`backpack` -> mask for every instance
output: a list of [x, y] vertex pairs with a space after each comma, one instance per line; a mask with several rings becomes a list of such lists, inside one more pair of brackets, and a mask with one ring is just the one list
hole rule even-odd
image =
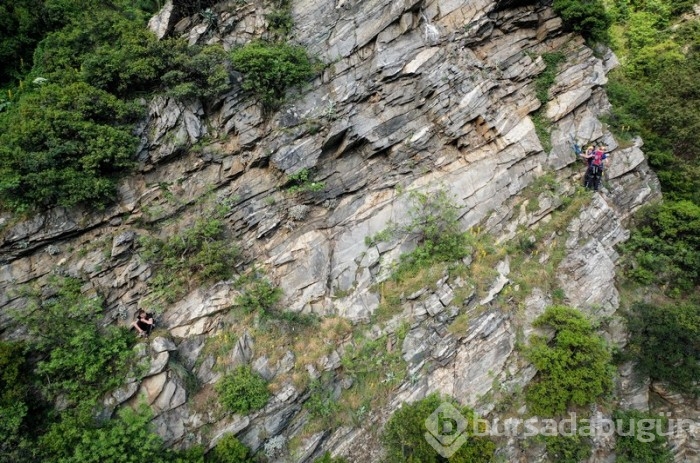
[[592, 165], [599, 167], [602, 165], [605, 153], [601, 150], [596, 150], [592, 161]]

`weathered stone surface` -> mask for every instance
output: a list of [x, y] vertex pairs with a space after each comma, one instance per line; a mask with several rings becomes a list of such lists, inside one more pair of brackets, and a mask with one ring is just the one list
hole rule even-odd
[[[41, 282], [50, 272], [91, 278], [91, 289], [105, 294], [109, 320], [121, 320], [118, 313], [133, 313], [149, 291], [152, 268], [140, 260], [134, 234], [172, 236], [213, 205], [246, 257], [234, 273], [259, 265], [284, 292], [283, 308], [299, 312], [341, 316], [357, 324], [369, 322], [381, 301], [376, 285], [388, 279], [401, 255], [414, 249], [421, 237], [405, 232], [377, 242], [370, 239], [387, 228], [404, 229], [411, 223], [412, 192], [449, 191], [464, 230], [476, 225], [503, 244], [522, 229], [544, 224], [572, 190], [582, 171], [571, 149], [571, 137], [581, 142], [605, 142], [612, 150], [606, 186], [567, 228], [566, 255], [556, 273], [568, 304], [609, 315], [617, 308], [617, 293], [612, 283], [617, 257], [613, 247], [629, 235], [620, 223], [641, 205], [659, 197], [658, 183], [643, 159], [640, 142], [620, 150], [598, 117], [610, 108], [603, 86], [616, 58], [609, 52], [594, 55], [580, 38], [564, 33], [548, 2], [470, 1], [462, 0], [338, 1], [299, 0], [292, 2], [293, 38], [331, 66], [305, 88], [294, 90], [280, 112], [266, 112], [241, 88], [242, 76], [233, 71], [231, 92], [205, 104], [160, 96], [149, 103], [149, 116], [138, 126], [140, 171], [119, 183], [119, 204], [103, 212], [56, 208], [16, 222], [0, 217], [0, 330], [9, 334], [6, 310], [24, 304], [10, 292], [18, 283]], [[371, 429], [379, 429], [399, 402], [417, 400], [434, 391], [449, 393], [486, 414], [494, 409], [483, 397], [523, 389], [536, 372], [513, 348], [518, 334], [531, 335], [531, 323], [552, 301], [551, 294], [535, 289], [517, 316], [499, 311], [497, 295], [508, 281], [508, 270], [504, 267], [480, 305], [472, 293], [461, 307], [454, 307], [456, 281], [425, 281], [427, 287], [408, 295], [402, 312], [385, 325], [371, 328], [372, 336], [393, 335], [405, 321], [410, 328], [401, 348], [412, 379], [396, 389], [389, 407], [369, 412], [363, 427], [315, 435], [299, 456], [312, 461], [328, 450], [351, 461], [381, 461], [383, 448]], [[168, 445], [187, 446], [200, 440], [209, 448], [226, 432], [236, 434], [256, 450], [298, 436], [305, 420], [301, 405], [306, 395], [285, 383], [266, 408], [242, 419], [189, 409], [182, 381], [164, 368], [176, 345], [153, 340], [152, 373], [137, 388], [158, 413], [153, 423]], [[255, 351], [251, 335], [244, 331], [226, 360], [203, 354], [204, 339], [226, 327], [228, 311], [239, 295], [229, 282], [220, 282], [209, 288], [194, 288], [186, 297], [164, 308], [158, 324], [176, 338], [178, 361], [198, 376], [205, 394], [219, 378], [218, 368], [252, 363], [268, 377], [283, 373], [317, 376], [337, 368], [344, 346], [317, 361], [295, 366], [298, 353], [288, 350], [281, 360], [271, 365], [267, 352]], [[172, 33], [200, 43], [221, 43], [227, 50], [260, 36], [266, 27], [268, 8], [226, 1], [214, 7], [218, 28], [208, 28], [199, 17], [184, 18], [176, 27], [163, 15], [151, 22], [158, 34]], [[530, 115], [540, 107], [533, 82], [546, 66], [540, 54], [562, 49], [567, 53], [543, 110], [552, 120], [551, 151], [545, 154]], [[555, 175], [562, 188], [537, 195], [538, 210], [513, 209], [522, 191], [545, 172]], [[323, 190], [288, 195], [283, 185], [288, 175], [307, 167]], [[544, 461], [542, 446], [522, 451], [515, 439], [502, 452], [511, 460]], [[622, 398], [628, 406], [644, 407], [644, 390], [632, 387], [629, 375], [622, 374]], [[467, 331], [454, 337], [447, 328], [459, 313], [469, 320]], [[132, 382], [116, 395], [135, 404]], [[687, 456], [695, 444], [687, 437], [675, 441]], [[624, 332], [611, 329], [607, 336], [619, 345]], [[204, 421], [211, 424], [212, 433], [200, 430]]]
[[176, 408], [185, 403], [186, 399], [186, 391], [180, 379], [175, 374], [168, 374], [168, 377], [160, 393], [154, 402], [153, 406], [156, 412], [170, 410]]
[[209, 317], [234, 305], [238, 292], [232, 288], [229, 283], [222, 282], [216, 284], [210, 288], [199, 288], [189, 294], [181, 301], [175, 304], [162, 316], [160, 325], [168, 329], [173, 336], [180, 337], [186, 337], [206, 333], [214, 327], [214, 321]]
[[167, 351], [174, 351], [178, 349], [175, 344], [172, 340], [162, 337], [163, 336], [158, 336], [151, 341], [151, 348], [154, 352], [159, 353]]
[[151, 376], [143, 380], [141, 384], [140, 390], [140, 394], [143, 394], [149, 404], [153, 403], [160, 394], [163, 389], [167, 379], [167, 372], [162, 372], [154, 376]]
[[173, 0], [168, 0], [159, 12], [150, 19], [148, 23], [148, 27], [155, 34], [158, 39], [164, 38], [173, 25], [173, 21], [175, 18]]
[[120, 404], [130, 399], [137, 392], [139, 388], [139, 384], [135, 381], [129, 383], [118, 389], [112, 392], [112, 396], [116, 401], [117, 404]]
[[170, 355], [166, 350], [162, 352], [158, 353], [155, 357], [151, 359], [150, 368], [148, 372], [147, 372], [145, 376], [150, 376], [162, 372], [165, 368], [168, 362]]
[[237, 341], [231, 355], [231, 363], [233, 367], [247, 364], [251, 361], [253, 354], [253, 345], [254, 347], [253, 339], [247, 331]]
[[112, 244], [111, 257], [113, 258], [118, 256], [122, 254], [128, 250], [132, 246], [133, 242], [136, 237], [136, 233], [133, 231], [127, 231], [115, 236]]

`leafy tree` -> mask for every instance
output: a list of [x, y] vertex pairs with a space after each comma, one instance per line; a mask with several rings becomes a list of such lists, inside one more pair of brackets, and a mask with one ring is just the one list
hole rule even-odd
[[36, 295], [24, 313], [16, 314], [16, 321], [27, 326], [33, 338], [33, 348], [43, 356], [36, 365], [36, 372], [42, 380], [42, 388], [47, 397], [54, 399], [60, 395], [75, 403], [96, 398], [108, 391], [121, 385], [126, 375], [128, 366], [133, 354], [131, 347], [133, 336], [124, 328], [100, 327], [103, 311], [103, 302], [102, 298], [83, 295], [81, 291], [81, 281], [76, 279], [64, 279], [54, 282], [55, 296], [43, 300]]
[[638, 365], [642, 373], [648, 375], [653, 379], [665, 381], [673, 388], [679, 391], [697, 394], [700, 393], [698, 386], [700, 379], [700, 307], [697, 303], [689, 302], [660, 305], [649, 304], [640, 302], [633, 305], [627, 314], [628, 326], [631, 335], [628, 350], [638, 361]]
[[32, 430], [32, 417], [41, 412], [37, 409], [40, 405], [32, 390], [29, 366], [26, 355], [27, 346], [22, 343], [0, 341], [0, 461], [21, 461], [26, 458], [25, 451], [27, 446], [27, 434]]
[[572, 435], [568, 435], [546, 436], [543, 438], [546, 446], [546, 450], [550, 461], [558, 463], [579, 463], [588, 459], [592, 452], [590, 439], [580, 436], [577, 433]]
[[315, 74], [313, 61], [309, 57], [303, 47], [290, 45], [285, 43], [273, 43], [261, 41], [253, 41], [240, 48], [235, 49], [231, 55], [233, 67], [244, 74], [243, 88], [251, 93], [268, 109], [275, 109], [283, 103], [285, 94], [288, 88], [302, 85], [311, 79]]
[[669, 201], [645, 209], [638, 215], [637, 225], [628, 242], [621, 246], [625, 256], [625, 268], [628, 275], [643, 284], [657, 284], [670, 288], [676, 293], [682, 290], [689, 290], [700, 282], [700, 206], [689, 201]]
[[[665, 436], [656, 434], [656, 429], [666, 429], [667, 421], [665, 417], [652, 415], [635, 410], [616, 410], [612, 417], [619, 425], [623, 426], [624, 432], [616, 433], [616, 443], [615, 447], [616, 461], [620, 463], [673, 463], [673, 457], [667, 445], [667, 440]], [[652, 424], [652, 428], [642, 426], [644, 420]], [[663, 423], [661, 427], [656, 426], [657, 419]]]
[[532, 326], [548, 328], [554, 330], [554, 336], [550, 342], [545, 336], [533, 335], [525, 354], [538, 370], [538, 377], [529, 387], [526, 393], [526, 401], [532, 414], [542, 416], [554, 416], [564, 414], [570, 405], [584, 406], [594, 402], [602, 395], [611, 391], [613, 369], [610, 363], [611, 355], [603, 339], [595, 333], [591, 324], [578, 310], [563, 306], [552, 306], [536, 319]]
[[16, 209], [24, 209], [34, 205], [58, 205], [68, 206], [87, 201], [102, 206], [115, 195], [115, 181], [117, 174], [132, 165], [132, 157], [137, 141], [131, 132], [131, 123], [142, 113], [137, 106], [120, 101], [110, 94], [80, 82], [67, 85], [49, 84], [21, 99], [17, 106], [7, 113], [0, 114], [0, 126], [4, 129], [0, 136], [0, 201]]
[[440, 462], [463, 463], [491, 462], [495, 451], [495, 444], [490, 440], [484, 437], [473, 436], [475, 414], [469, 408], [459, 408], [462, 415], [467, 421], [466, 432], [467, 440], [451, 458], [444, 458], [429, 444], [424, 435], [426, 431], [425, 422], [443, 402], [455, 403], [451, 400], [434, 394], [412, 404], [405, 404], [392, 415], [385, 427], [382, 438], [386, 452], [386, 463], [436, 463]]
[[250, 450], [235, 437], [231, 434], [227, 434], [222, 438], [212, 450], [208, 456], [207, 461], [210, 463], [252, 463], [252, 459], [250, 454]]
[[252, 371], [249, 366], [241, 366], [232, 372], [224, 376], [216, 385], [216, 390], [219, 395], [219, 399], [222, 405], [228, 410], [235, 413], [246, 414], [264, 407], [268, 400], [270, 395], [266, 382], [262, 377]]
[[580, 33], [587, 39], [595, 41], [607, 42], [609, 39], [608, 30], [612, 22], [611, 18], [607, 12], [604, 3], [600, 0], [554, 0], [553, 7], [556, 13], [562, 17], [565, 27], [569, 29]]

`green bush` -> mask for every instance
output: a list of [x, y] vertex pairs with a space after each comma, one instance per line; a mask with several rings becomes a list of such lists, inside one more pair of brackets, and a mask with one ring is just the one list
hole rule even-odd
[[231, 434], [227, 434], [221, 439], [208, 455], [207, 462], [210, 463], [252, 463], [252, 460], [250, 456], [250, 450], [235, 437]]
[[151, 421], [153, 417], [149, 407], [141, 403], [135, 410], [129, 407], [121, 408], [115, 417], [105, 422], [94, 421], [94, 411], [84, 406], [79, 413], [69, 413], [59, 422], [52, 425], [47, 433], [39, 437], [36, 453], [40, 456], [40, 461], [47, 461], [65, 463], [140, 463], [144, 462], [165, 463], [204, 463], [202, 448], [197, 446], [185, 451], [176, 451], [165, 448], [162, 439], [153, 432]]
[[425, 438], [426, 429], [425, 420], [444, 402], [455, 403], [451, 399], [443, 398], [436, 394], [432, 394], [421, 400], [412, 404], [405, 404], [393, 414], [385, 426], [382, 436], [382, 440], [386, 451], [386, 463], [435, 463], [440, 462], [463, 463], [484, 463], [492, 461], [495, 450], [495, 444], [490, 440], [484, 437], [477, 437], [472, 435], [474, 414], [470, 409], [457, 407], [467, 420], [466, 433], [469, 437], [456, 453], [447, 459], [440, 456]]
[[624, 256], [624, 267], [627, 275], [646, 285], [654, 283], [675, 291], [688, 291], [700, 282], [700, 206], [689, 201], [668, 201], [646, 208], [637, 215], [636, 227], [628, 241], [621, 246]]
[[627, 314], [628, 326], [631, 335], [627, 351], [638, 361], [638, 366], [642, 373], [654, 379], [665, 381], [674, 389], [683, 392], [699, 394], [700, 364], [700, 307], [698, 303], [687, 302], [661, 305], [642, 303], [635, 303]]
[[216, 385], [216, 390], [219, 395], [219, 400], [225, 409], [234, 413], [246, 414], [264, 407], [270, 396], [265, 380], [257, 374], [253, 372], [249, 366], [241, 366], [232, 372], [224, 376]]
[[53, 282], [55, 295], [49, 299], [33, 298], [24, 312], [15, 315], [16, 321], [27, 327], [32, 337], [33, 349], [44, 354], [36, 367], [36, 372], [42, 380], [41, 389], [52, 400], [61, 395], [73, 402], [89, 400], [121, 385], [125, 379], [130, 361], [133, 357], [133, 336], [125, 329], [112, 326], [102, 327], [103, 301], [100, 297], [81, 294], [81, 280], [67, 278]]
[[181, 233], [163, 240], [155, 238], [145, 237], [140, 240], [142, 257], [154, 267], [154, 274], [149, 283], [154, 292], [147, 298], [146, 303], [157, 308], [164, 303], [171, 303], [181, 298], [192, 288], [207, 283], [228, 279], [232, 277], [234, 267], [240, 255], [240, 251], [237, 246], [226, 239], [225, 226], [221, 220], [213, 218], [202, 218]]
[[25, 354], [26, 347], [20, 343], [16, 343], [0, 341], [0, 460], [5, 461], [19, 460], [16, 450], [22, 440], [22, 434], [27, 431], [27, 419], [30, 411], [29, 402], [31, 390], [28, 368], [29, 367]]
[[414, 192], [410, 196], [412, 203], [409, 209], [410, 223], [406, 226], [393, 231], [392, 234], [399, 232], [418, 235], [418, 245], [415, 250], [401, 256], [400, 261], [393, 274], [393, 278], [399, 280], [407, 276], [414, 275], [418, 269], [427, 268], [436, 263], [441, 262], [451, 263], [466, 257], [471, 251], [467, 234], [461, 231], [459, 219], [460, 211], [446, 191], [440, 190], [427, 194]]
[[165, 463], [166, 459], [163, 456], [163, 444], [161, 438], [150, 430], [150, 423], [152, 416], [148, 407], [143, 405], [136, 411], [128, 407], [122, 408], [118, 414], [118, 418], [110, 420], [105, 426], [84, 429], [80, 439], [69, 457], [61, 460], [62, 463], [141, 463], [146, 461]]
[[[667, 440], [665, 436], [656, 433], [657, 429], [665, 430], [668, 424], [666, 418], [661, 416], [655, 416], [635, 410], [622, 411], [617, 409], [611, 418], [621, 425], [623, 429], [617, 428], [615, 451], [617, 463], [670, 463], [674, 461], [671, 453], [667, 445]], [[653, 426], [645, 426], [641, 429], [640, 420], [643, 424], [645, 420]], [[656, 426], [657, 419], [663, 423], [661, 427]]]
[[314, 463], [347, 463], [347, 459], [340, 457], [332, 457], [330, 453], [331, 452], [326, 452], [322, 457], [314, 461]]
[[274, 43], [259, 41], [254, 41], [232, 52], [231, 57], [234, 68], [238, 70], [244, 74], [243, 89], [250, 92], [268, 109], [277, 109], [284, 101], [285, 94], [288, 88], [302, 85], [310, 80], [315, 74], [314, 64], [303, 47], [280, 43]]
[[133, 165], [132, 157], [138, 140], [132, 133], [132, 124], [142, 112], [137, 106], [125, 103], [105, 92], [80, 82], [65, 85], [48, 84], [21, 99], [16, 107], [0, 115], [0, 126], [3, 130], [0, 136], [0, 202], [14, 209], [25, 209], [31, 206], [46, 206], [55, 204], [69, 206], [82, 202], [103, 206], [113, 198], [116, 191], [115, 182], [118, 175]]
[[[0, 54], [17, 55], [17, 47], [39, 42], [34, 53], [34, 66], [16, 88], [9, 88], [7, 99], [0, 99], [0, 203], [4, 208], [23, 210], [31, 207], [70, 206], [80, 203], [102, 207], [112, 202], [116, 195], [115, 183], [118, 177], [131, 169], [138, 140], [133, 134], [134, 123], [143, 115], [143, 108], [131, 102], [138, 96], [163, 91], [178, 98], [215, 97], [229, 89], [230, 60], [220, 45], [189, 47], [184, 40], [169, 39], [158, 41], [146, 27], [148, 16], [141, 8], [152, 9], [157, 2], [116, 0], [107, 8], [98, 2], [51, 0], [21, 1], [11, 7], [0, 7], [11, 31], [25, 27], [16, 39], [0, 34]], [[8, 66], [5, 77], [29, 70], [26, 64]], [[32, 84], [38, 77], [44, 84]]]
[[600, 0], [554, 0], [553, 7], [556, 13], [562, 17], [565, 27], [569, 29], [581, 33], [585, 38], [595, 41], [606, 42], [610, 39], [608, 30], [612, 22], [611, 18], [607, 12], [604, 2]]
[[282, 290], [271, 283], [265, 278], [260, 278], [256, 276], [251, 280], [245, 282], [241, 293], [236, 300], [236, 304], [243, 309], [244, 313], [257, 313], [264, 317], [272, 316], [276, 306], [282, 296]]
[[549, 461], [559, 463], [579, 463], [588, 459], [592, 452], [590, 439], [575, 434], [570, 436], [563, 435], [551, 436], [543, 436]]
[[554, 330], [554, 338], [548, 342], [547, 337], [535, 335], [531, 337], [529, 346], [525, 351], [526, 356], [538, 370], [536, 380], [531, 384], [526, 392], [526, 399], [530, 412], [536, 415], [547, 417], [562, 415], [572, 405], [584, 406], [593, 403], [602, 395], [611, 391], [613, 368], [610, 363], [611, 355], [603, 339], [595, 333], [590, 322], [577, 310], [563, 306], [552, 306], [536, 319], [532, 326], [544, 327]]

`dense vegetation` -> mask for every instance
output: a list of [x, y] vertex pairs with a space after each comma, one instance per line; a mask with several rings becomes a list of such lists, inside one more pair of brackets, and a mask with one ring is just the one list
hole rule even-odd
[[697, 346], [700, 270], [700, 142], [697, 134], [700, 127], [700, 88], [697, 84], [700, 78], [700, 20], [680, 17], [697, 2], [664, 0], [646, 1], [606, 1], [614, 22], [611, 32], [611, 42], [622, 63], [621, 67], [611, 74], [607, 90], [614, 108], [608, 122], [618, 137], [624, 141], [638, 135], [644, 139], [644, 150], [661, 183], [664, 199], [662, 203], [643, 208], [637, 216], [630, 240], [622, 246], [624, 275], [638, 284], [653, 288], [654, 298], [645, 298], [644, 302], [631, 304], [628, 313], [632, 340], [629, 353], [638, 360], [642, 371], [653, 378], [667, 381], [670, 386], [681, 391], [697, 393], [698, 367], [700, 356]]
[[134, 134], [134, 124], [145, 113], [140, 97], [163, 93], [181, 100], [196, 98], [210, 101], [230, 89], [232, 65], [244, 73], [243, 88], [252, 92], [266, 109], [274, 109], [282, 103], [287, 89], [307, 81], [314, 74], [315, 66], [303, 48], [289, 45], [282, 40], [291, 28], [291, 15], [283, 8], [268, 16], [274, 41], [256, 41], [227, 54], [220, 45], [190, 46], [184, 39], [168, 38], [159, 41], [146, 27], [147, 18], [161, 2], [145, 0], [138, 2], [125, 1], [101, 2], [54, 0], [21, 0], [0, 6], [0, 23], [7, 28], [0, 31], [0, 56], [7, 65], [0, 73], [0, 194], [0, 207], [19, 211], [56, 205], [69, 206], [80, 204], [103, 207], [115, 200], [117, 179], [132, 168], [138, 140]]
[[110, 421], [110, 411], [101, 404], [105, 393], [121, 386], [128, 374], [139, 375], [139, 366], [134, 364], [134, 354], [131, 348], [136, 338], [125, 329], [103, 325], [104, 310], [103, 301], [99, 296], [85, 293], [81, 280], [65, 278], [55, 280], [43, 295], [31, 289], [24, 292], [29, 304], [14, 316], [31, 334], [30, 342], [0, 342], [0, 431], [0, 461], [43, 462], [139, 462], [143, 461], [172, 462], [202, 461], [196, 449], [186, 455], [165, 450], [162, 442], [150, 429], [150, 411], [147, 407], [134, 410], [126, 408]]
[[643, 373], [656, 379], [665, 381], [675, 389], [680, 391], [699, 394], [700, 367], [700, 307], [697, 303], [685, 302], [660, 304], [640, 303], [633, 304], [628, 316], [631, 335], [628, 351], [638, 361], [638, 365]]
[[611, 24], [612, 20], [605, 7], [603, 1], [599, 0], [554, 0], [553, 4], [553, 8], [558, 15], [563, 19], [565, 28], [578, 32], [584, 37], [594, 42], [608, 42], [608, 30]]
[[234, 413], [245, 414], [262, 408], [267, 402], [270, 396], [266, 381], [248, 366], [241, 366], [232, 372], [224, 376], [216, 385], [216, 389], [219, 395], [219, 400], [226, 409]]
[[252, 92], [257, 99], [269, 110], [276, 109], [283, 103], [286, 90], [290, 87], [298, 86], [309, 80], [314, 74], [314, 65], [303, 47], [280, 43], [260, 41], [255, 41], [233, 51], [231, 56], [234, 67], [244, 73], [243, 88]]
[[[666, 434], [658, 434], [659, 431], [664, 432], [668, 429], [668, 423], [665, 417], [652, 415], [635, 410], [617, 410], [612, 415], [612, 419], [625, 424], [616, 437], [616, 461], [620, 463], [670, 463], [674, 461], [673, 456], [667, 446]], [[656, 420], [660, 420], [660, 425], [656, 425]], [[653, 427], [648, 424], [653, 422]]]
[[[457, 463], [486, 463], [492, 461], [496, 445], [489, 439], [485, 437], [474, 436], [474, 412], [465, 407], [460, 407], [448, 398], [442, 398], [436, 394], [432, 394], [421, 400], [411, 404], [405, 404], [393, 414], [387, 423], [382, 437], [386, 453], [386, 463], [403, 463], [407, 462], [434, 463], [444, 462]], [[430, 444], [425, 438], [426, 428], [426, 421], [443, 402], [451, 403], [461, 414], [465, 419], [464, 433], [467, 438], [463, 445], [452, 455], [448, 458], [441, 456]]]
[[547, 337], [536, 335], [531, 338], [530, 345], [526, 350], [525, 355], [538, 370], [538, 375], [527, 391], [526, 399], [530, 412], [537, 416], [548, 417], [563, 415], [570, 406], [583, 406], [597, 402], [598, 398], [612, 390], [612, 375], [611, 354], [604, 341], [594, 330], [590, 322], [577, 310], [563, 306], [552, 306], [534, 321], [533, 326], [547, 328], [554, 331], [554, 338], [549, 342]]

